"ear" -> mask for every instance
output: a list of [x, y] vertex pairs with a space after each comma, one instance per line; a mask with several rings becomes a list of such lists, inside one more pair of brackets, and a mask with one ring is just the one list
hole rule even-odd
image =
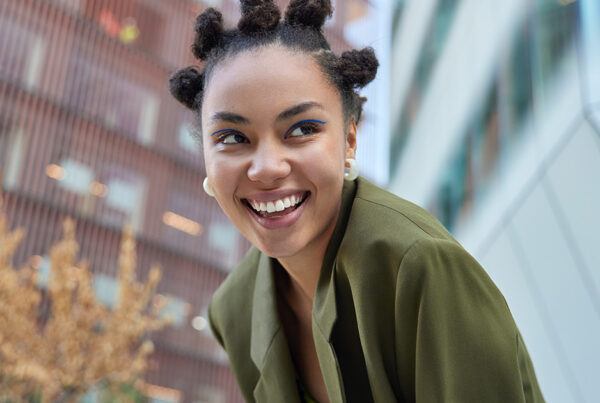
[[356, 158], [357, 138], [357, 127], [355, 122], [352, 119], [350, 123], [349, 123], [345, 141], [345, 157], [346, 159], [350, 158], [354, 159]]

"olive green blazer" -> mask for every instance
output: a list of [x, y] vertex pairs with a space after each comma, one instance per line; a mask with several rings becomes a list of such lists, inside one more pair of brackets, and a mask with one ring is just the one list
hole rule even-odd
[[[344, 184], [341, 212], [325, 256], [315, 296], [312, 316], [314, 341], [328, 394], [332, 402], [539, 402], [543, 400], [529, 355], [502, 295], [482, 268], [451, 236], [436, 219], [422, 209], [361, 179]], [[273, 272], [283, 268], [275, 261], [253, 247], [215, 293], [209, 307], [210, 324], [217, 339], [227, 352], [242, 394], [248, 402], [300, 402], [295, 370], [282, 326], [278, 317]]]

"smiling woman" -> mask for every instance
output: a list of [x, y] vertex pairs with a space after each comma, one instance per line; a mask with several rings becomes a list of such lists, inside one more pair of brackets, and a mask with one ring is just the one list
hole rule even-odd
[[199, 114], [207, 176], [204, 187], [214, 196], [225, 213], [254, 247], [216, 292], [208, 310], [211, 327], [217, 339], [226, 350], [244, 397], [249, 401], [297, 402], [309, 399], [322, 402], [415, 401], [507, 402], [538, 401], [542, 399], [528, 354], [501, 294], [474, 259], [427, 212], [357, 177], [355, 160], [357, 127], [364, 100], [354, 91], [373, 80], [378, 64], [372, 48], [345, 52], [339, 58], [331, 51], [320, 29], [332, 9], [328, 0], [292, 0], [282, 21], [276, 5], [266, 0], [242, 0], [242, 17], [236, 30], [224, 31], [220, 12], [210, 8], [198, 17], [193, 52], [205, 63], [203, 73], [190, 66], [174, 74], [169, 84], [173, 96]]
[[[207, 174], [216, 197], [223, 210], [251, 243], [268, 255], [278, 259], [286, 267], [286, 259], [301, 259], [319, 267], [339, 211], [345, 158], [354, 158], [356, 130], [355, 125], [344, 122], [340, 96], [336, 88], [329, 82], [315, 61], [307, 60], [305, 54], [292, 51], [278, 45], [274, 45], [239, 54], [222, 62], [214, 72], [202, 102], [203, 142]], [[313, 284], [305, 284], [313, 290], [316, 285], [316, 275]], [[286, 199], [290, 200], [290, 207], [284, 210]], [[260, 213], [262, 203], [266, 212]], [[252, 209], [253, 202], [260, 209]]]

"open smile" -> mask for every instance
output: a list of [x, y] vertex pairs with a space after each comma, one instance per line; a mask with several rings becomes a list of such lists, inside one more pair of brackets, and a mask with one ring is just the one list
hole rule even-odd
[[242, 199], [248, 209], [255, 220], [260, 224], [268, 229], [275, 229], [290, 226], [300, 217], [305, 202], [310, 196], [310, 191], [296, 193], [279, 199], [269, 200], [264, 200]]

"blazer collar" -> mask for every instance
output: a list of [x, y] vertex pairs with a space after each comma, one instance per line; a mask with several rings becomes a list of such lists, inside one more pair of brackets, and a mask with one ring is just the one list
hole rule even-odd
[[254, 390], [255, 400], [261, 402], [277, 402], [282, 401], [299, 403], [298, 391], [296, 381], [296, 375], [284, 331], [278, 316], [272, 262], [268, 256], [260, 254], [254, 293], [252, 310], [250, 354], [252, 360], [260, 372], [260, 378]]
[[265, 356], [276, 333], [283, 330], [278, 315], [274, 279], [271, 264], [271, 259], [267, 256], [261, 253], [259, 257], [253, 300], [251, 328], [251, 357], [258, 369], [262, 371]]
[[329, 341], [337, 316], [337, 310], [335, 292], [335, 272], [334, 267], [337, 254], [346, 229], [357, 187], [355, 181], [344, 181], [340, 211], [336, 225], [325, 254], [313, 303], [313, 321], [315, 321], [324, 338]]

